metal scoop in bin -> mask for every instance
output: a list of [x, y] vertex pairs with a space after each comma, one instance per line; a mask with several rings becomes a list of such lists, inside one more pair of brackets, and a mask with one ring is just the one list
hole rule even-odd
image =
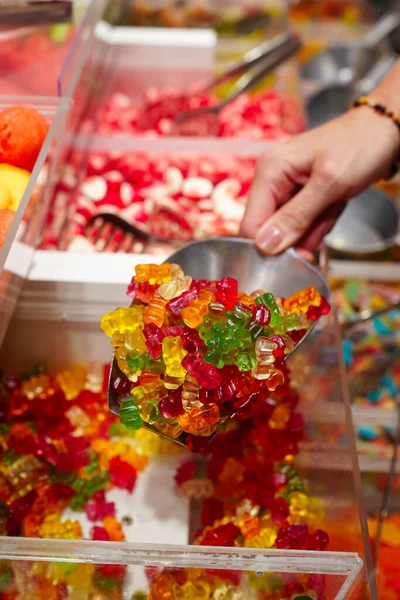
[[[307, 286], [314, 286], [320, 294], [328, 298], [330, 294], [328, 284], [317, 269], [299, 256], [294, 250], [290, 249], [277, 257], [265, 257], [258, 252], [252, 241], [239, 238], [214, 238], [188, 244], [171, 255], [166, 262], [180, 265], [184, 272], [191, 275], [195, 279], [203, 279], [216, 280], [229, 276], [237, 279], [242, 290], [249, 293], [256, 289], [264, 289], [278, 296], [285, 297]], [[123, 377], [114, 356], [113, 358], [108, 387], [108, 403], [110, 411], [119, 416], [119, 398], [114, 387], [114, 383], [117, 377]], [[143, 426], [155, 433], [180, 444], [186, 446], [185, 433], [181, 434], [179, 438], [173, 440], [148, 423], [143, 422]], [[304, 337], [286, 357], [287, 358], [300, 347], [304, 340], [308, 337], [318, 321], [315, 321]]]

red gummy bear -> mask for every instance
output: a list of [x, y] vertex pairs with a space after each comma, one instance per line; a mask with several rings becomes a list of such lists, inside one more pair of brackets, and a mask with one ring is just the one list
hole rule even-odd
[[118, 457], [115, 457], [110, 460], [109, 467], [111, 478], [112, 483], [117, 487], [124, 488], [131, 492], [133, 491], [136, 482], [137, 474], [136, 469]]

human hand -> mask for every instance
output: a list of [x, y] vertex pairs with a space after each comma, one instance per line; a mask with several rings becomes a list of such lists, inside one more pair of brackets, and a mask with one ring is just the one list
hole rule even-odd
[[241, 227], [241, 236], [254, 238], [259, 250], [266, 254], [278, 254], [290, 246], [297, 245], [305, 251], [314, 250], [333, 226], [344, 207], [344, 203], [374, 182], [388, 175], [399, 150], [400, 138], [397, 128], [389, 119], [376, 113], [368, 107], [360, 107], [331, 122], [271, 148], [259, 160], [245, 215]]

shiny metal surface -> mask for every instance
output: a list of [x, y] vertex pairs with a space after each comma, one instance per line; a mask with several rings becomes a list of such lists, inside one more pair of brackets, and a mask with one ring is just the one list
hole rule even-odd
[[[206, 279], [217, 280], [227, 276], [236, 278], [242, 291], [249, 293], [261, 288], [271, 292], [275, 295], [285, 297], [305, 287], [312, 285], [325, 297], [330, 298], [330, 291], [327, 283], [318, 270], [300, 257], [291, 248], [277, 257], [265, 257], [258, 252], [251, 240], [239, 238], [213, 238], [188, 244], [171, 255], [166, 262], [179, 264], [184, 271], [196, 279]], [[113, 414], [119, 415], [119, 402], [112, 383], [116, 377], [121, 375], [116, 361], [113, 356], [108, 388], [108, 405]], [[163, 435], [149, 424], [144, 423], [144, 427], [160, 435]], [[301, 342], [295, 347], [294, 352], [312, 331], [316, 324], [316, 321]], [[176, 442], [185, 445], [183, 434]]]
[[350, 201], [345, 210], [330, 233], [324, 239], [326, 245], [332, 249], [348, 253], [363, 254], [382, 251], [396, 243], [399, 227], [399, 216], [396, 206], [390, 198], [381, 192], [372, 188], [369, 188]]
[[323, 124], [345, 113], [349, 108], [354, 100], [361, 95], [368, 94], [375, 88], [384, 77], [393, 65], [396, 59], [394, 56], [388, 56], [377, 62], [368, 72], [363, 79], [356, 83], [348, 84], [339, 82], [322, 88], [311, 97], [307, 105], [306, 110], [309, 128], [313, 128]]
[[326, 84], [341, 83], [348, 83], [364, 77], [367, 72], [383, 53], [379, 46], [384, 39], [398, 27], [400, 20], [399, 14], [389, 13], [381, 18], [367, 33], [361, 40], [354, 44], [336, 44], [326, 49], [313, 58], [303, 67], [301, 74], [304, 79], [316, 80]]

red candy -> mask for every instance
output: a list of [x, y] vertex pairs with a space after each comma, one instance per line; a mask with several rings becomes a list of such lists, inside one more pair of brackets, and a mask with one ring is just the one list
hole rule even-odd
[[219, 102], [218, 98], [206, 93], [185, 96], [177, 90], [159, 89], [148, 98], [144, 107], [138, 110], [134, 107], [129, 97], [117, 93], [112, 96], [100, 115], [101, 124], [101, 133], [108, 135], [117, 131], [126, 134], [136, 134], [169, 135], [173, 131], [185, 135], [203, 136], [212, 134], [221, 137], [234, 137], [259, 139], [285, 139], [304, 130], [305, 124], [304, 119], [296, 99], [281, 94], [273, 90], [262, 91], [255, 94], [243, 94], [220, 111], [217, 118], [211, 115], [185, 121], [178, 128], [173, 122], [173, 117], [182, 112], [204, 106], [211, 106]]
[[48, 131], [48, 126], [44, 117], [34, 109], [26, 106], [15, 106], [5, 109], [0, 112], [0, 163], [6, 163], [30, 171], [32, 171]]
[[182, 365], [198, 382], [204, 389], [213, 389], [219, 387], [222, 381], [222, 377], [220, 371], [215, 367], [203, 361], [201, 357], [195, 354], [188, 354], [182, 361]]
[[133, 491], [136, 482], [137, 474], [136, 469], [118, 457], [115, 457], [110, 460], [109, 467], [111, 478], [112, 483], [117, 487], [124, 488], [131, 492]]
[[237, 280], [229, 277], [224, 277], [221, 281], [217, 282], [217, 287], [216, 298], [219, 303], [223, 304], [228, 311], [233, 309], [237, 303], [238, 293], [238, 284]]

